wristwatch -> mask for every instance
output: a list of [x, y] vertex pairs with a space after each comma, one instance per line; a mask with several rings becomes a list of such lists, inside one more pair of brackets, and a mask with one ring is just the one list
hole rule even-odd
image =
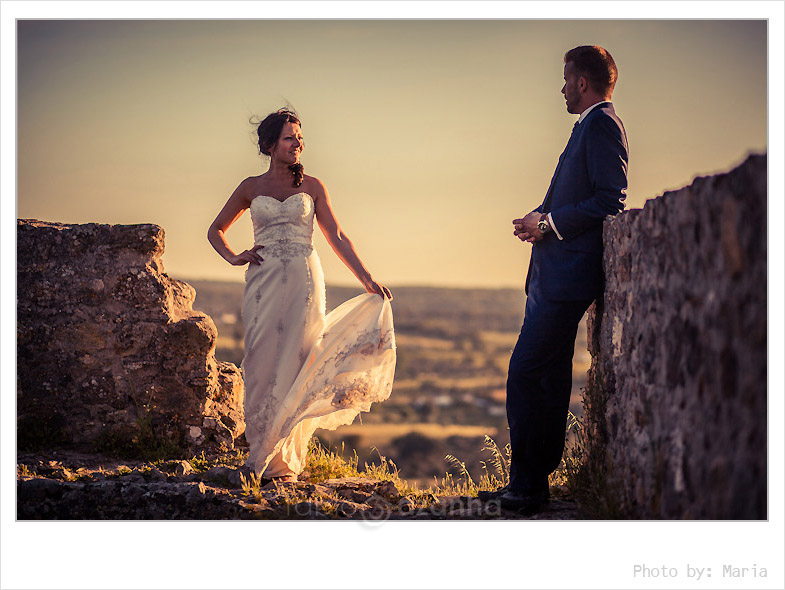
[[551, 230], [551, 226], [548, 222], [547, 215], [545, 212], [541, 217], [537, 225], [537, 226], [541, 233], [545, 234]]

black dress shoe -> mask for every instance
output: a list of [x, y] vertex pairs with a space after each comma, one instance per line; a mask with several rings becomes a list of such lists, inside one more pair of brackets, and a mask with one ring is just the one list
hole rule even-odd
[[[509, 486], [506, 485], [494, 491], [477, 491], [477, 498], [483, 502], [487, 502], [497, 500], [509, 491]], [[540, 493], [542, 503], [548, 503], [550, 496], [549, 487], [546, 482]], [[528, 494], [519, 494], [523, 496]]]
[[508, 486], [504, 486], [494, 491], [485, 490], [477, 492], [477, 498], [483, 502], [487, 502], [499, 499], [503, 495], [508, 491]]
[[510, 491], [500, 496], [500, 504], [503, 509], [515, 511], [523, 515], [529, 516], [541, 511], [548, 501], [549, 495], [547, 491], [531, 494], [520, 494]]

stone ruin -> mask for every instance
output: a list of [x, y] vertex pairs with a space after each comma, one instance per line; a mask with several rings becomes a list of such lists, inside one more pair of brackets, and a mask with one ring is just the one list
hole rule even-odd
[[201, 450], [232, 449], [244, 431], [243, 386], [239, 369], [231, 363], [215, 361], [216, 328], [210, 317], [192, 309], [196, 291], [186, 283], [168, 277], [160, 260], [164, 250], [164, 229], [152, 224], [129, 225], [67, 224], [22, 219], [17, 221], [17, 440], [19, 449], [65, 447], [129, 451], [142, 445], [193, 455]]
[[621, 515], [629, 518], [766, 519], [767, 512], [767, 266], [766, 238], [767, 156], [755, 154], [729, 173], [695, 179], [692, 185], [648, 201], [643, 209], [629, 210], [604, 223], [605, 295], [588, 317], [589, 346], [592, 358], [585, 399], [591, 459]]

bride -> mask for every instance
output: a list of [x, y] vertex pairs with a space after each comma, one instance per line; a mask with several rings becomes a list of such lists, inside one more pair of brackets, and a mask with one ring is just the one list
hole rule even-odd
[[[257, 129], [259, 151], [270, 158], [269, 170], [259, 176], [247, 178], [236, 188], [208, 230], [208, 241], [225, 260], [236, 266], [248, 265], [242, 312], [245, 334], [245, 354], [242, 364], [245, 387], [246, 438], [250, 446], [246, 466], [265, 478], [294, 482], [305, 466], [308, 443], [316, 428], [333, 429], [352, 422], [361, 411], [369, 411], [371, 403], [386, 400], [391, 393], [396, 358], [390, 290], [373, 279], [335, 217], [325, 185], [318, 179], [304, 174], [300, 158], [304, 145], [299, 118], [292, 110], [280, 109], [262, 120]], [[325, 316], [325, 286], [320, 261], [312, 243], [314, 216], [330, 246], [368, 292], [351, 299]], [[246, 209], [250, 210], [254, 234], [254, 246], [237, 254], [229, 247], [224, 234]]]

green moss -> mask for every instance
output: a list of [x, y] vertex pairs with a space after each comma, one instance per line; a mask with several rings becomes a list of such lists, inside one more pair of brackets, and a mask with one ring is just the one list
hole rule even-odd
[[584, 420], [575, 420], [574, 430], [575, 438], [565, 451], [565, 485], [577, 500], [581, 513], [590, 519], [603, 520], [628, 518], [622, 507], [621, 499], [624, 493], [617, 485], [613, 470], [606, 457], [608, 436], [605, 416], [607, 407], [608, 394], [602, 385], [601, 377], [596, 368], [592, 367], [583, 396]]
[[42, 412], [40, 414], [20, 416], [17, 420], [17, 446], [20, 451], [27, 452], [34, 452], [53, 449], [63, 446], [68, 442], [64, 432], [66, 421], [62, 415], [56, 412], [46, 414]]
[[[185, 457], [182, 441], [182, 436], [176, 428], [168, 429], [161, 425], [154, 425], [152, 415], [146, 408], [142, 408], [134, 425], [122, 424], [112, 425], [101, 432], [93, 444], [93, 449], [97, 452], [120, 458], [131, 459], [140, 459], [144, 461], [155, 461], [167, 459], [181, 459]], [[172, 436], [167, 430], [176, 433]]]
[[121, 424], [116, 424], [104, 428], [94, 440], [92, 444], [94, 451], [115, 457], [130, 459], [139, 457], [139, 453], [133, 441], [137, 432], [131, 425]]

